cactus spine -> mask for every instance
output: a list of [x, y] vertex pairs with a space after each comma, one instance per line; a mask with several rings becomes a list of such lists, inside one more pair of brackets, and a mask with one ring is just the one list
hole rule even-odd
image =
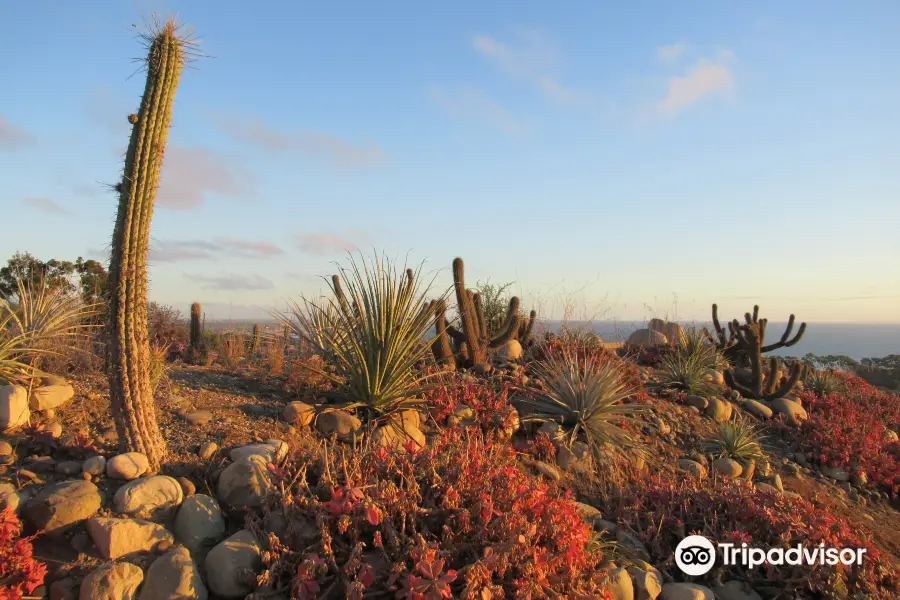
[[107, 328], [108, 376], [112, 411], [123, 450], [141, 452], [148, 457], [151, 472], [157, 472], [166, 454], [166, 447], [156, 421], [149, 369], [149, 345], [147, 323], [147, 260], [151, 221], [175, 95], [187, 51], [185, 40], [178, 36], [174, 21], [169, 21], [148, 35], [147, 79], [138, 114], [128, 116], [132, 131], [126, 155], [123, 179], [118, 187], [119, 201], [112, 242], [109, 276], [110, 304]]
[[201, 311], [201, 305], [198, 303], [193, 303], [190, 308], [190, 347], [194, 350], [199, 350], [202, 344]]

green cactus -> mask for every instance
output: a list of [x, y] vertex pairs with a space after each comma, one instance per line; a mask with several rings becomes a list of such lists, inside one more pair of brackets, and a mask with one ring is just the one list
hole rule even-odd
[[427, 305], [426, 309], [434, 313], [435, 325], [435, 335], [431, 342], [431, 348], [435, 359], [438, 363], [454, 369], [456, 368], [456, 360], [451, 347], [448, 336], [448, 331], [449, 325], [446, 318], [446, 302], [442, 299], [433, 301]]
[[[511, 298], [506, 316], [496, 336], [489, 337], [480, 295], [467, 289], [465, 285], [463, 260], [458, 257], [453, 262], [453, 275], [459, 315], [462, 328], [461, 332], [450, 326], [446, 327], [448, 332], [460, 349], [465, 342], [464, 352], [461, 352], [466, 366], [473, 366], [487, 362], [488, 349], [496, 348], [517, 337], [520, 331], [523, 319], [519, 316], [519, 298], [515, 296]], [[530, 335], [530, 325], [525, 329]], [[533, 324], [533, 318], [529, 321]]]
[[790, 393], [802, 376], [805, 369], [801, 361], [793, 361], [786, 377], [782, 377], [780, 361], [774, 357], [769, 358], [768, 373], [763, 373], [763, 337], [764, 325], [757, 321], [742, 325], [735, 319], [729, 327], [742, 351], [748, 358], [751, 372], [748, 384], [744, 385], [736, 380], [735, 373], [729, 369], [724, 372], [727, 385], [745, 397], [757, 400], [771, 400]]
[[[728, 323], [728, 336], [718, 320], [718, 309], [717, 304], [712, 304], [712, 315], [713, 323], [716, 334], [715, 338], [706, 331], [706, 335], [717, 347], [726, 359], [734, 365], [742, 367], [748, 367], [752, 359], [744, 350], [737, 337], [739, 332], [735, 328], [740, 326], [737, 320]], [[760, 351], [764, 354], [785, 347], [791, 347], [800, 341], [806, 330], [806, 322], [801, 323], [796, 334], [793, 338], [790, 337], [795, 323], [795, 315], [791, 314], [785, 329], [779, 341], [765, 346], [765, 338], [768, 320], [764, 318], [759, 320], [759, 305], [754, 305], [752, 314], [748, 312], [744, 316], [746, 325], [756, 325], [760, 340]]]
[[166, 447], [156, 421], [149, 369], [150, 353], [147, 324], [147, 261], [151, 221], [168, 132], [170, 127], [174, 100], [189, 44], [178, 32], [175, 22], [171, 20], [158, 26], [145, 37], [148, 47], [146, 84], [138, 113], [127, 117], [133, 128], [126, 155], [123, 179], [118, 186], [119, 200], [112, 242], [109, 275], [109, 318], [107, 326], [108, 377], [112, 411], [123, 450], [141, 452], [148, 458], [151, 472], [157, 472], [166, 454]]
[[260, 347], [261, 336], [259, 324], [254, 324], [252, 331], [251, 352], [252, 355], [257, 355]]
[[200, 304], [195, 302], [190, 306], [190, 347], [194, 350], [199, 350], [202, 345], [202, 335], [201, 320], [202, 316]]

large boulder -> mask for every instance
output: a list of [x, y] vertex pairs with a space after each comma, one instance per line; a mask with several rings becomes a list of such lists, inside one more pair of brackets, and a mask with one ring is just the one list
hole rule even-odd
[[144, 578], [142, 570], [138, 567], [129, 563], [115, 563], [99, 567], [86, 576], [82, 582], [79, 594], [79, 600], [134, 600], [137, 590]]
[[774, 413], [784, 415], [785, 422], [791, 425], [798, 425], [808, 418], [808, 414], [799, 402], [785, 398], [775, 398], [769, 405]]
[[275, 462], [285, 457], [289, 449], [288, 445], [284, 441], [272, 439], [262, 443], [258, 443], [236, 448], [230, 451], [229, 455], [232, 461], [235, 462], [252, 455], [257, 455], [265, 458], [267, 462]]
[[149, 460], [145, 455], [139, 452], [128, 452], [112, 457], [106, 464], [106, 472], [107, 476], [113, 479], [126, 480], [131, 480], [136, 479], [146, 473], [149, 469]]
[[226, 522], [218, 504], [214, 498], [204, 495], [193, 495], [186, 498], [180, 507], [174, 523], [174, 530], [177, 541], [185, 546], [193, 556], [198, 557], [207, 549], [223, 539], [226, 531]]
[[51, 410], [63, 405], [74, 397], [74, 388], [70, 385], [46, 385], [33, 390], [31, 396], [29, 403], [31, 409], [41, 411]]
[[610, 571], [606, 586], [606, 591], [610, 593], [613, 600], [634, 600], [634, 588], [631, 576], [623, 566]]
[[255, 454], [246, 457], [228, 466], [221, 474], [218, 482], [217, 493], [219, 500], [229, 506], [236, 507], [257, 507], [261, 506], [265, 498], [274, 488], [274, 479], [267, 466], [267, 458]]
[[213, 548], [206, 557], [204, 564], [209, 588], [214, 594], [223, 598], [243, 598], [253, 590], [244, 584], [240, 576], [240, 571], [249, 570], [254, 571], [262, 565], [260, 547], [253, 533], [247, 530], [241, 530]]
[[153, 562], [147, 571], [146, 580], [137, 600], [204, 600], [208, 599], [208, 593], [197, 567], [187, 549], [182, 547], [176, 547]]
[[640, 568], [633, 566], [628, 569], [634, 584], [635, 600], [655, 600], [661, 593], [664, 580], [660, 572], [647, 563], [647, 569]]
[[745, 399], [741, 405], [745, 411], [760, 419], [768, 419], [773, 417], [773, 410], [761, 402], [751, 399]]
[[21, 386], [9, 385], [0, 386], [0, 431], [5, 431], [14, 429], [29, 424], [30, 415], [27, 390]]
[[173, 535], [163, 526], [152, 522], [136, 519], [126, 519], [95, 517], [87, 520], [86, 527], [89, 535], [103, 557], [110, 560], [115, 560], [121, 557], [141, 552], [149, 552], [154, 550], [163, 542], [170, 544], [174, 542]]
[[643, 346], [649, 346], [647, 347], [667, 345], [669, 340], [663, 333], [649, 329], [638, 329], [629, 335], [626, 342], [628, 345]]
[[125, 484], [117, 491], [114, 497], [114, 505], [117, 512], [134, 516], [149, 516], [157, 511], [179, 505], [183, 499], [183, 493], [182, 488], [178, 481], [168, 476], [153, 476], [135, 480]]
[[675, 344], [679, 343], [685, 336], [684, 328], [680, 324], [657, 318], [652, 318], [648, 324], [648, 329], [661, 333], [666, 337], [668, 342]]
[[319, 415], [316, 420], [316, 427], [320, 433], [326, 436], [336, 435], [339, 440], [346, 441], [351, 441], [358, 434], [362, 427], [362, 423], [358, 418], [351, 414], [343, 411], [329, 411]]
[[24, 515], [34, 528], [50, 534], [56, 534], [63, 533], [71, 526], [85, 519], [92, 517], [100, 508], [102, 500], [99, 490], [93, 483], [82, 480], [77, 480], [53, 484], [46, 487], [25, 506]]

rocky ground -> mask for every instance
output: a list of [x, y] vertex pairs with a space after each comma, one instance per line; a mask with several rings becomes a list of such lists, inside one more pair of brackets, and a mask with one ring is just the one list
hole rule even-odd
[[[193, 367], [177, 364], [157, 394], [158, 417], [171, 457], [159, 475], [145, 477], [146, 459], [137, 453], [119, 454], [104, 377], [97, 375], [75, 377], [67, 382], [53, 379], [44, 394], [32, 394], [31, 426], [6, 432], [0, 440], [0, 502], [17, 510], [31, 530], [42, 533], [35, 540], [35, 555], [49, 566], [48, 583], [34, 594], [58, 600], [73, 598], [127, 598], [139, 589], [140, 600], [171, 598], [241, 598], [251, 591], [246, 578], [260, 564], [261, 542], [245, 528], [244, 507], [259, 507], [276, 484], [266, 466], [278, 462], [290, 449], [318, 443], [322, 436], [308, 425], [319, 399], [286, 391], [282, 379], [265, 380], [254, 372], [232, 373], [217, 367]], [[793, 441], [776, 436], [771, 442], [774, 471], [755, 476], [755, 485], [818, 501], [843, 518], [889, 560], [900, 565], [900, 513], [885, 495], [839, 469], [812, 469]], [[740, 477], [740, 466], [722, 460], [711, 462], [696, 450], [699, 441], [709, 435], [717, 421], [728, 419], [735, 410], [765, 418], [772, 407], [712, 398], [671, 399], [645, 396], [648, 408], [639, 433], [651, 451], [643, 473], [666, 471], [685, 478]], [[639, 548], [642, 542], [604, 518], [603, 507], [577, 477], [576, 458], [560, 452], [555, 465], [523, 454], [521, 460], [542, 477], [579, 493], [584, 517], [625, 544]], [[665, 573], [648, 566], [616, 572], [616, 598], [655, 598], [665, 586], [664, 598], [701, 598], [688, 585], [668, 582]], [[360, 425], [357, 421], [337, 417], [317, 420], [317, 427], [341, 437]], [[726, 600], [759, 598], [734, 584], [732, 592], [717, 590]], [[417, 419], [411, 429], [424, 445], [435, 432]], [[642, 379], [652, 379], [652, 369], [641, 368]], [[789, 417], [798, 407], [783, 406]]]

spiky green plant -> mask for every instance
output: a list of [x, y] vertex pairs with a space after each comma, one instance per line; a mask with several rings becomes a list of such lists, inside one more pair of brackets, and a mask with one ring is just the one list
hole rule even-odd
[[803, 381], [807, 389], [819, 397], [823, 397], [841, 391], [845, 388], [842, 381], [835, 376], [834, 371], [830, 370], [818, 370], [811, 367], [807, 369], [807, 374]]
[[151, 473], [158, 471], [167, 451], [156, 420], [149, 368], [150, 352], [147, 325], [147, 261], [151, 223], [175, 97], [185, 59], [190, 53], [190, 42], [180, 35], [173, 19], [163, 23], [155, 22], [144, 38], [148, 49], [146, 83], [138, 112], [127, 117], [132, 126], [130, 141], [126, 152], [123, 179], [115, 188], [120, 195], [112, 242], [109, 275], [109, 307], [107, 359], [111, 406], [122, 449], [142, 452], [148, 459]]
[[648, 387], [707, 397], [716, 393], [716, 388], [708, 379], [708, 370], [712, 368], [715, 363], [716, 348], [708, 344], [678, 345], [675, 352], [667, 353], [662, 360], [662, 367], [657, 376], [657, 381], [652, 383]]
[[0, 298], [0, 381], [24, 384], [36, 374], [40, 374], [41, 361], [44, 357], [60, 354], [73, 345], [75, 338], [85, 336], [94, 326], [90, 319], [98, 313], [98, 304], [86, 305], [78, 296], [49, 288], [41, 278], [16, 278], [17, 291], [15, 298]]
[[706, 333], [701, 329], [693, 327], [688, 327], [683, 332], [675, 347], [676, 352], [684, 356], [697, 356], [701, 360], [705, 360], [707, 369], [713, 369], [721, 371], [730, 366], [728, 361], [709, 340]]
[[424, 373], [414, 366], [428, 355], [430, 348], [421, 342], [434, 319], [433, 312], [428, 310], [425, 298], [431, 283], [422, 288], [418, 282], [422, 267], [399, 270], [389, 258], [376, 255], [371, 258], [360, 256], [358, 260], [351, 256], [348, 267], [340, 267], [340, 274], [330, 281], [332, 297], [315, 301], [302, 298], [300, 303], [291, 302], [290, 315], [281, 315], [296, 334], [322, 353], [334, 370], [333, 374], [322, 370], [319, 374], [340, 385], [340, 393], [348, 409], [363, 409], [369, 417], [389, 416], [396, 411], [420, 403], [416, 396], [427, 388], [427, 380], [438, 373]]
[[714, 432], [703, 444], [704, 451], [709, 452], [720, 458], [730, 458], [748, 465], [752, 461], [758, 464], [768, 462], [768, 457], [763, 446], [764, 436], [754, 423], [739, 415], [734, 419], [718, 424]]
[[633, 421], [635, 415], [644, 409], [641, 405], [622, 403], [636, 393], [637, 389], [627, 382], [619, 365], [613, 360], [601, 360], [591, 354], [580, 358], [575, 353], [564, 351], [553, 352], [534, 366], [535, 375], [544, 382], [544, 390], [537, 396], [522, 399], [523, 403], [530, 405], [535, 411], [522, 421], [555, 421], [564, 429], [567, 444], [571, 446], [579, 437], [583, 437], [594, 455], [599, 455], [602, 446], [607, 443], [620, 448], [638, 450], [642, 449], [638, 439], [620, 425], [622, 421]]

